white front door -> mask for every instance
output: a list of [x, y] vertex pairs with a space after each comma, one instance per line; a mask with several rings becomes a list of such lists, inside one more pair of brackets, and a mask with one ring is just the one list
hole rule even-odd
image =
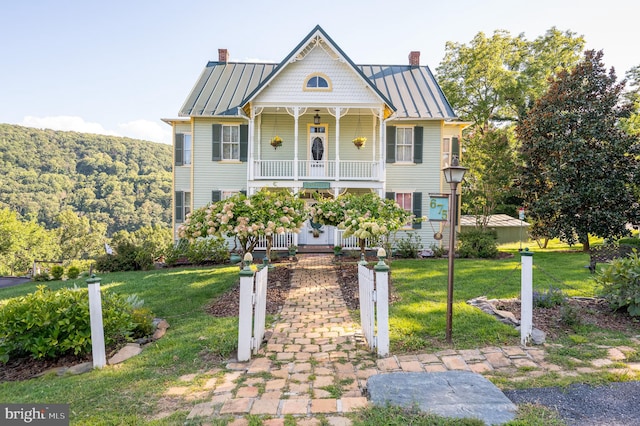
[[[334, 227], [313, 223], [311, 219], [305, 221], [299, 236], [299, 243], [309, 245], [329, 245], [330, 240], [332, 240]], [[308, 206], [315, 204], [315, 200], [305, 200]]]
[[328, 152], [326, 130], [325, 126], [320, 125], [318, 126], [311, 126], [309, 133], [309, 151], [308, 155], [309, 163], [309, 175], [313, 177], [326, 177], [326, 167]]

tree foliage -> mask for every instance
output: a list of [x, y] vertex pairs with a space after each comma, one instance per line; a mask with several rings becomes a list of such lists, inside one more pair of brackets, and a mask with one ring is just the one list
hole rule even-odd
[[185, 238], [193, 242], [198, 238], [203, 238], [209, 236], [218, 236], [235, 237], [240, 242], [242, 253], [252, 252], [260, 237], [265, 236], [269, 242], [275, 234], [298, 233], [307, 217], [304, 207], [304, 201], [298, 197], [286, 191], [273, 192], [264, 189], [249, 197], [240, 193], [221, 201], [207, 205], [192, 212], [180, 227], [178, 232], [180, 238]]
[[523, 34], [512, 36], [508, 31], [498, 30], [489, 37], [480, 31], [468, 44], [447, 42], [444, 58], [437, 70], [438, 80], [454, 109], [462, 119], [472, 123], [463, 136], [465, 151], [462, 161], [469, 169], [465, 179], [463, 195], [463, 213], [476, 215], [479, 227], [486, 226], [488, 215], [502, 212], [511, 213], [519, 202], [514, 199], [514, 192], [511, 187], [514, 176], [517, 143], [513, 135], [512, 127], [544, 92], [548, 85], [548, 78], [561, 69], [575, 65], [578, 61], [585, 42], [583, 38], [570, 31], [563, 32], [553, 27], [541, 36], [531, 41], [526, 39]]
[[68, 209], [81, 214], [93, 224], [100, 223], [105, 224], [108, 236], [121, 229], [132, 231], [146, 225], [163, 224], [168, 226], [171, 222], [171, 146], [119, 137], [28, 128], [0, 123], [0, 208], [5, 207], [15, 211], [28, 220], [32, 219], [50, 229], [55, 228], [60, 213]]
[[0, 208], [0, 275], [8, 274], [12, 275], [25, 272], [32, 264], [34, 260], [47, 260], [56, 259], [60, 253], [60, 247], [54, 232], [46, 230], [33, 220], [29, 221], [22, 220], [16, 212], [6, 208]]
[[465, 166], [469, 168], [470, 172], [466, 174], [463, 184], [463, 209], [466, 213], [476, 216], [477, 226], [485, 229], [490, 215], [502, 212], [511, 213], [517, 208], [513, 205], [509, 205], [510, 198], [514, 197], [515, 191], [512, 186], [513, 178], [517, 172], [516, 142], [514, 132], [509, 128], [492, 128], [483, 134], [479, 132], [470, 133], [466, 139], [466, 147]]
[[352, 236], [358, 238], [361, 250], [363, 254], [366, 247], [366, 240], [370, 239], [374, 244], [381, 237], [388, 236], [406, 225], [413, 215], [404, 209], [392, 200], [384, 199], [373, 193], [369, 193], [362, 195], [348, 193], [337, 198], [320, 198], [316, 204], [310, 208], [310, 215], [314, 222], [337, 227], [344, 230], [343, 238], [348, 238]]
[[479, 32], [468, 45], [459, 43], [446, 42], [445, 56], [437, 69], [438, 80], [449, 101], [462, 119], [471, 122], [481, 130], [488, 129], [490, 122], [503, 121], [517, 121], [522, 115], [546, 89], [548, 78], [560, 70], [574, 65], [578, 62], [585, 43], [583, 38], [570, 31], [562, 32], [553, 27], [543, 35], [530, 42], [521, 34], [514, 37], [506, 30], [496, 30], [491, 37], [487, 37], [483, 32]]
[[604, 237], [622, 236], [626, 233], [625, 224], [637, 222], [639, 210], [632, 190], [638, 179], [638, 139], [621, 130], [619, 126], [620, 119], [629, 115], [632, 106], [622, 102], [624, 82], [618, 83], [613, 69], [607, 72], [602, 61], [603, 52], [587, 51], [583, 60], [570, 71], [560, 71], [545, 94], [539, 99], [526, 117], [517, 127], [517, 134], [521, 143], [520, 152], [523, 162], [519, 187], [530, 217], [534, 219], [534, 231], [538, 236], [559, 237], [571, 244], [581, 241], [588, 251], [588, 234]]

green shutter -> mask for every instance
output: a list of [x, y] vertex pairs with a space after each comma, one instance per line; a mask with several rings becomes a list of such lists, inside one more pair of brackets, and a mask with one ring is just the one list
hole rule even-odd
[[385, 192], [385, 199], [389, 199], [395, 201], [395, 193], [393, 192]]
[[182, 166], [183, 164], [184, 137], [184, 134], [179, 133], [175, 135], [175, 148], [174, 155], [175, 165], [178, 166]]
[[452, 140], [452, 144], [451, 148], [452, 156], [456, 156], [459, 160], [460, 158], [460, 145], [459, 138], [457, 137], [453, 137]]
[[423, 162], [423, 127], [414, 127], [414, 153], [413, 157], [414, 163], [419, 164]]
[[222, 195], [222, 191], [218, 190], [213, 190], [212, 192], [212, 196], [211, 201], [215, 203], [216, 202], [221, 201]]
[[182, 191], [176, 191], [175, 194], [175, 222], [183, 222], [184, 220], [183, 214], [184, 210], [184, 192]]
[[221, 141], [222, 133], [222, 125], [218, 124], [213, 124], [212, 129], [212, 161], [222, 161], [222, 145]]
[[239, 158], [242, 163], [248, 161], [248, 142], [249, 137], [248, 132], [248, 125], [240, 125], [240, 151]]
[[245, 190], [241, 190], [240, 193], [246, 196], [247, 195], [247, 191]]
[[[422, 192], [415, 192], [412, 194], [413, 214], [418, 219], [422, 217]], [[421, 229], [423, 223], [414, 221], [412, 224], [412, 229]]]
[[396, 126], [387, 126], [386, 131], [386, 163], [395, 163], [396, 139]]

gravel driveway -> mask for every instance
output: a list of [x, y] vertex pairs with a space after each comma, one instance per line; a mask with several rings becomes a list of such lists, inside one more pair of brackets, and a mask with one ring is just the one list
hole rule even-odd
[[601, 386], [594, 386], [578, 384], [563, 388], [554, 387], [505, 391], [503, 392], [510, 400], [516, 404], [530, 403], [543, 405], [556, 410], [565, 422], [571, 426], [583, 425], [594, 426], [623, 426], [640, 425], [640, 381], [630, 382], [613, 383]]

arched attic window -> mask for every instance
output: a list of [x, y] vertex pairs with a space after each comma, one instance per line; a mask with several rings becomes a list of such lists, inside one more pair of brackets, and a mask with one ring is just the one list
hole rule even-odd
[[303, 90], [310, 91], [332, 91], [332, 85], [330, 79], [326, 75], [319, 73], [315, 73], [310, 75], [306, 78], [303, 86]]

